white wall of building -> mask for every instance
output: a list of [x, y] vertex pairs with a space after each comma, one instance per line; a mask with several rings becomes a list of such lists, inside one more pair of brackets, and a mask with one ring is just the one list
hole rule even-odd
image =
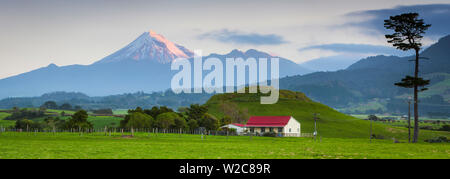
[[291, 117], [289, 121], [285, 127], [283, 129], [283, 133], [285, 133], [285, 136], [290, 137], [288, 136], [296, 137], [300, 137], [301, 131], [301, 125], [295, 118]]
[[236, 129], [237, 134], [240, 134], [244, 132], [245, 128], [243, 127], [238, 126], [231, 124], [227, 124], [229, 125], [222, 126], [222, 128], [227, 128], [232, 129], [230, 128]]

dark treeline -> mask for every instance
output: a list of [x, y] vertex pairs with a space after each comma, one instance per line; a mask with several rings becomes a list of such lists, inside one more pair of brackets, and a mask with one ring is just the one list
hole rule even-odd
[[[151, 108], [154, 106], [167, 106], [174, 109], [181, 107], [186, 107], [192, 104], [203, 104], [214, 94], [208, 94], [204, 93], [200, 94], [195, 93], [187, 94], [184, 93], [176, 94], [169, 90], [166, 91], [162, 92], [145, 93], [143, 92], [130, 93], [100, 97], [91, 97], [81, 93], [61, 92], [48, 93], [38, 97], [20, 97], [8, 98], [0, 100], [0, 109], [9, 109], [13, 107], [28, 108], [36, 108], [47, 102], [54, 102], [57, 104], [70, 104], [74, 109], [72, 110], [79, 110], [77, 107], [90, 110], [99, 109], [132, 109], [138, 107], [147, 108]], [[61, 105], [54, 105], [54, 103], [50, 103], [44, 106], [48, 109], [61, 109]]]
[[139, 107], [133, 110], [129, 110], [125, 118], [120, 124], [120, 128], [155, 128], [164, 129], [195, 130], [199, 128], [203, 128], [207, 130], [219, 130], [220, 125], [225, 124], [224, 118], [220, 119], [208, 113], [208, 109], [204, 106], [197, 104], [193, 104], [188, 107], [184, 108], [180, 108], [178, 112], [175, 111], [165, 106], [157, 107], [156, 106], [149, 109], [143, 109]]
[[29, 119], [24, 118], [22, 119], [16, 120], [15, 128], [17, 129], [36, 130], [57, 130], [55, 129], [64, 130], [74, 130], [79, 131], [82, 129], [89, 129], [93, 128], [93, 124], [88, 121], [88, 114], [85, 110], [80, 110], [75, 113], [67, 120], [63, 120], [58, 117], [53, 117], [49, 116], [47, 117], [42, 121], [36, 121]]
[[70, 103], [64, 103], [61, 105], [59, 107], [55, 101], [46, 101], [45, 103], [40, 106], [40, 108], [51, 109], [68, 110], [72, 110], [77, 111], [82, 109], [82, 107], [77, 105], [78, 106], [73, 107]]
[[[120, 122], [119, 128], [127, 130], [134, 129], [154, 129], [191, 131], [196, 130], [221, 131], [220, 126], [236, 122], [244, 122], [249, 119], [247, 110], [241, 110], [235, 105], [225, 103], [221, 105], [221, 109], [226, 115], [220, 119], [209, 113], [207, 106], [196, 104], [192, 104], [188, 107], [184, 107], [180, 108], [176, 111], [166, 106], [155, 106], [146, 110], [140, 107], [134, 109], [128, 110], [128, 114]], [[88, 121], [88, 112], [84, 110], [79, 110], [68, 118], [61, 114], [61, 116], [50, 116], [45, 114], [46, 107], [55, 107], [54, 102], [47, 102], [38, 109], [23, 109], [13, 108], [13, 114], [6, 119], [16, 121], [14, 128], [24, 130], [54, 130], [77, 131], [91, 131], [94, 125]], [[112, 109], [101, 109], [99, 110], [94, 110], [92, 114], [112, 114]], [[235, 132], [231, 129], [225, 129], [229, 132]], [[44, 120], [34, 120], [38, 118], [44, 118]]]

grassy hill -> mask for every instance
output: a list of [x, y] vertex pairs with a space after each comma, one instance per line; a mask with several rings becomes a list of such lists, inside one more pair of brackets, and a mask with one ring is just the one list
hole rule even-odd
[[[331, 138], [368, 138], [370, 122], [353, 117], [339, 112], [325, 105], [313, 101], [307, 97], [303, 93], [284, 90], [280, 90], [280, 97], [278, 103], [267, 105], [260, 104], [260, 100], [261, 94], [239, 94], [235, 93], [231, 94], [223, 94], [215, 95], [209, 99], [205, 105], [208, 107], [208, 112], [219, 117], [225, 116], [220, 108], [220, 104], [224, 102], [229, 102], [237, 104], [238, 107], [242, 109], [248, 109], [249, 114], [254, 116], [263, 115], [273, 116], [282, 115], [288, 115], [292, 116], [300, 122], [303, 133], [312, 133], [314, 129], [313, 113], [320, 113], [318, 123], [318, 131], [320, 136]], [[393, 137], [397, 139], [407, 139], [407, 128], [395, 127], [377, 123], [373, 123], [373, 133], [375, 134], [382, 135], [389, 139]], [[429, 131], [421, 130], [420, 137], [422, 142], [425, 138], [426, 139], [438, 136], [450, 136], [450, 133], [446, 132]]]

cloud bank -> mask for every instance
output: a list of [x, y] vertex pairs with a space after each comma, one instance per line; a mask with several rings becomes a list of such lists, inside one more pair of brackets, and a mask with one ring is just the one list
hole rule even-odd
[[288, 42], [284, 40], [282, 36], [275, 34], [266, 34], [250, 33], [246, 33], [238, 31], [234, 31], [226, 29], [221, 29], [223, 30], [208, 32], [209, 33], [204, 33], [198, 36], [199, 39], [210, 39], [224, 43], [242, 44], [251, 45], [278, 45], [287, 43]]
[[404, 13], [415, 12], [419, 13], [420, 17], [424, 19], [425, 23], [432, 24], [431, 28], [426, 32], [426, 35], [437, 36], [442, 36], [450, 34], [450, 4], [430, 4], [426, 5], [397, 6], [395, 8], [387, 9], [382, 9], [372, 10], [353, 12], [346, 14], [345, 16], [352, 19], [359, 19], [358, 22], [352, 22], [345, 25], [357, 26], [362, 27], [368, 31], [366, 32], [373, 32], [373, 31], [385, 34], [387, 31], [384, 27], [384, 20], [389, 18], [390, 16], [397, 15]]
[[377, 54], [403, 56], [410, 55], [410, 53], [398, 50], [392, 47], [376, 45], [360, 44], [347, 44], [336, 43], [332, 44], [327, 44], [311, 46], [299, 49], [300, 52], [317, 49], [320, 50], [326, 50], [335, 52], [339, 53], [362, 54]]

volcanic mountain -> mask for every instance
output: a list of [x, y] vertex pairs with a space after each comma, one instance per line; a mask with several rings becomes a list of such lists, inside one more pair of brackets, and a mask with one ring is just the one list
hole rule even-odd
[[[116, 52], [90, 65], [80, 65], [58, 66], [54, 64], [25, 73], [0, 80], [0, 98], [13, 97], [36, 96], [55, 91], [80, 92], [84, 93], [90, 96], [102, 96], [135, 92], [140, 91], [149, 92], [166, 90], [170, 88], [172, 76], [178, 71], [170, 71], [171, 62], [178, 58], [184, 58], [192, 60], [194, 55], [192, 51], [182, 46], [168, 40], [161, 35], [151, 31], [145, 32], [132, 42]], [[310, 71], [289, 60], [280, 57], [280, 77], [309, 73]], [[249, 57], [257, 58], [262, 57], [272, 57], [269, 54], [255, 50], [249, 50], [245, 52], [234, 50], [226, 55], [210, 54], [224, 61], [226, 57], [241, 57], [245, 59]]]
[[146, 61], [153, 61], [165, 64], [171, 62], [177, 58], [190, 58], [194, 56], [194, 53], [190, 50], [180, 45], [174, 43], [168, 40], [161, 35], [154, 32], [155, 31], [150, 30], [149, 32], [145, 32], [132, 42], [125, 47], [95, 63], [96, 64], [103, 64], [107, 63], [120, 62], [125, 60]]

